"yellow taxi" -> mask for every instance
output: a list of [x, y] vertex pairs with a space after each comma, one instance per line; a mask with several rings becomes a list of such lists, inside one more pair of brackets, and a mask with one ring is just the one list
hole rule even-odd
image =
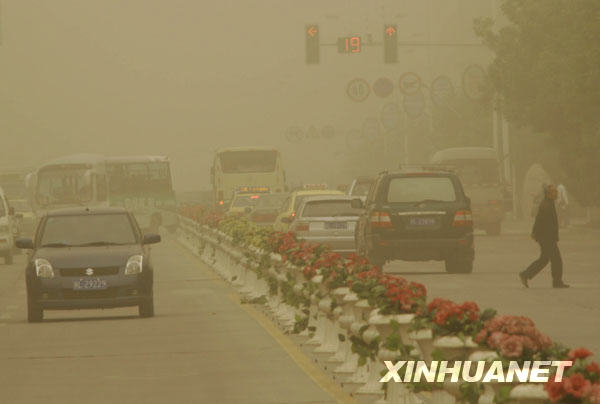
[[273, 225], [274, 229], [283, 232], [288, 231], [290, 224], [296, 215], [296, 211], [304, 199], [311, 196], [332, 195], [344, 195], [342, 191], [327, 189], [315, 189], [313, 188], [293, 191], [283, 203], [280, 209], [277, 217]]

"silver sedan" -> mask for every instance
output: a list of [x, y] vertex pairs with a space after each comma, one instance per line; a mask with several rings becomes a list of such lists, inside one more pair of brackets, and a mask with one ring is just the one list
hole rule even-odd
[[299, 239], [329, 245], [333, 251], [344, 254], [355, 252], [355, 242], [354, 235], [356, 223], [362, 210], [351, 207], [352, 197], [341, 195], [330, 195], [326, 196], [317, 196], [306, 198], [301, 205], [289, 229], [294, 231]]

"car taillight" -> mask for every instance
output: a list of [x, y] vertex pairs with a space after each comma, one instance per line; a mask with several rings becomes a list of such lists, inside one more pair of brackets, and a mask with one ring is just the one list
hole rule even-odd
[[308, 231], [309, 229], [309, 223], [303, 222], [298, 222], [295, 226], [295, 230], [298, 231]]
[[496, 200], [490, 200], [487, 202], [491, 205], [494, 205], [500, 203]]
[[375, 211], [371, 213], [370, 218], [371, 228], [389, 228], [393, 227], [391, 219], [389, 213], [381, 211]]
[[295, 216], [295, 212], [292, 212], [290, 216], [292, 218], [296, 217]]
[[454, 218], [453, 223], [453, 227], [457, 227], [472, 226], [473, 222], [472, 221], [472, 214], [470, 210], [458, 210], [455, 215]]
[[222, 200], [220, 200], [219, 203], [219, 205], [223, 206], [224, 205], [224, 201]]

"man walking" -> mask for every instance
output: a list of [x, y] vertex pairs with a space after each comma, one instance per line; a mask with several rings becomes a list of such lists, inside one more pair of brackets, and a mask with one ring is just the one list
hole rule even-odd
[[544, 185], [544, 198], [539, 206], [531, 236], [540, 245], [541, 251], [540, 257], [535, 261], [524, 271], [519, 274], [519, 278], [524, 286], [528, 288], [528, 280], [533, 278], [537, 274], [550, 262], [554, 288], [567, 288], [570, 286], [562, 282], [562, 261], [559, 249], [557, 243], [559, 239], [558, 234], [558, 220], [554, 202], [557, 198], [557, 188], [553, 185]]

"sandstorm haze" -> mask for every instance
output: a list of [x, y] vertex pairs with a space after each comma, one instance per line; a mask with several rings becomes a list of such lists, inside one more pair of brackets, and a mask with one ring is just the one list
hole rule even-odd
[[[387, 21], [398, 24], [401, 37], [416, 41], [436, 40], [474, 42], [473, 18], [494, 15], [493, 2], [471, 1], [436, 2], [402, 1], [305, 1], [301, 2], [185, 1], [40, 1], [4, 0], [2, 5], [0, 132], [11, 140], [4, 149], [3, 165], [36, 165], [56, 156], [81, 152], [112, 154], [165, 154], [172, 159], [175, 187], [188, 189], [209, 187], [208, 172], [216, 147], [266, 145], [281, 149], [290, 181], [321, 181], [340, 182], [349, 180], [342, 172], [346, 150], [345, 133], [353, 127], [359, 127], [365, 117], [378, 115], [383, 101], [372, 96], [364, 103], [354, 103], [345, 96], [345, 83], [358, 76], [371, 81], [387, 76], [395, 82], [404, 71], [417, 71], [426, 82], [443, 73], [459, 81], [462, 70], [469, 64], [488, 62], [490, 53], [482, 47], [436, 48], [411, 47], [399, 50], [399, 64], [383, 65], [380, 47], [365, 47], [361, 55], [340, 55], [334, 47], [322, 47], [320, 66], [304, 65], [304, 24], [320, 23], [322, 43], [332, 43], [340, 36], [356, 34], [380, 41], [382, 27]], [[326, 141], [306, 141], [291, 145], [283, 136], [287, 127], [296, 125], [306, 130], [313, 124], [317, 129], [329, 124], [336, 129], [336, 138]], [[399, 160], [394, 156], [386, 156], [391, 165]]]

